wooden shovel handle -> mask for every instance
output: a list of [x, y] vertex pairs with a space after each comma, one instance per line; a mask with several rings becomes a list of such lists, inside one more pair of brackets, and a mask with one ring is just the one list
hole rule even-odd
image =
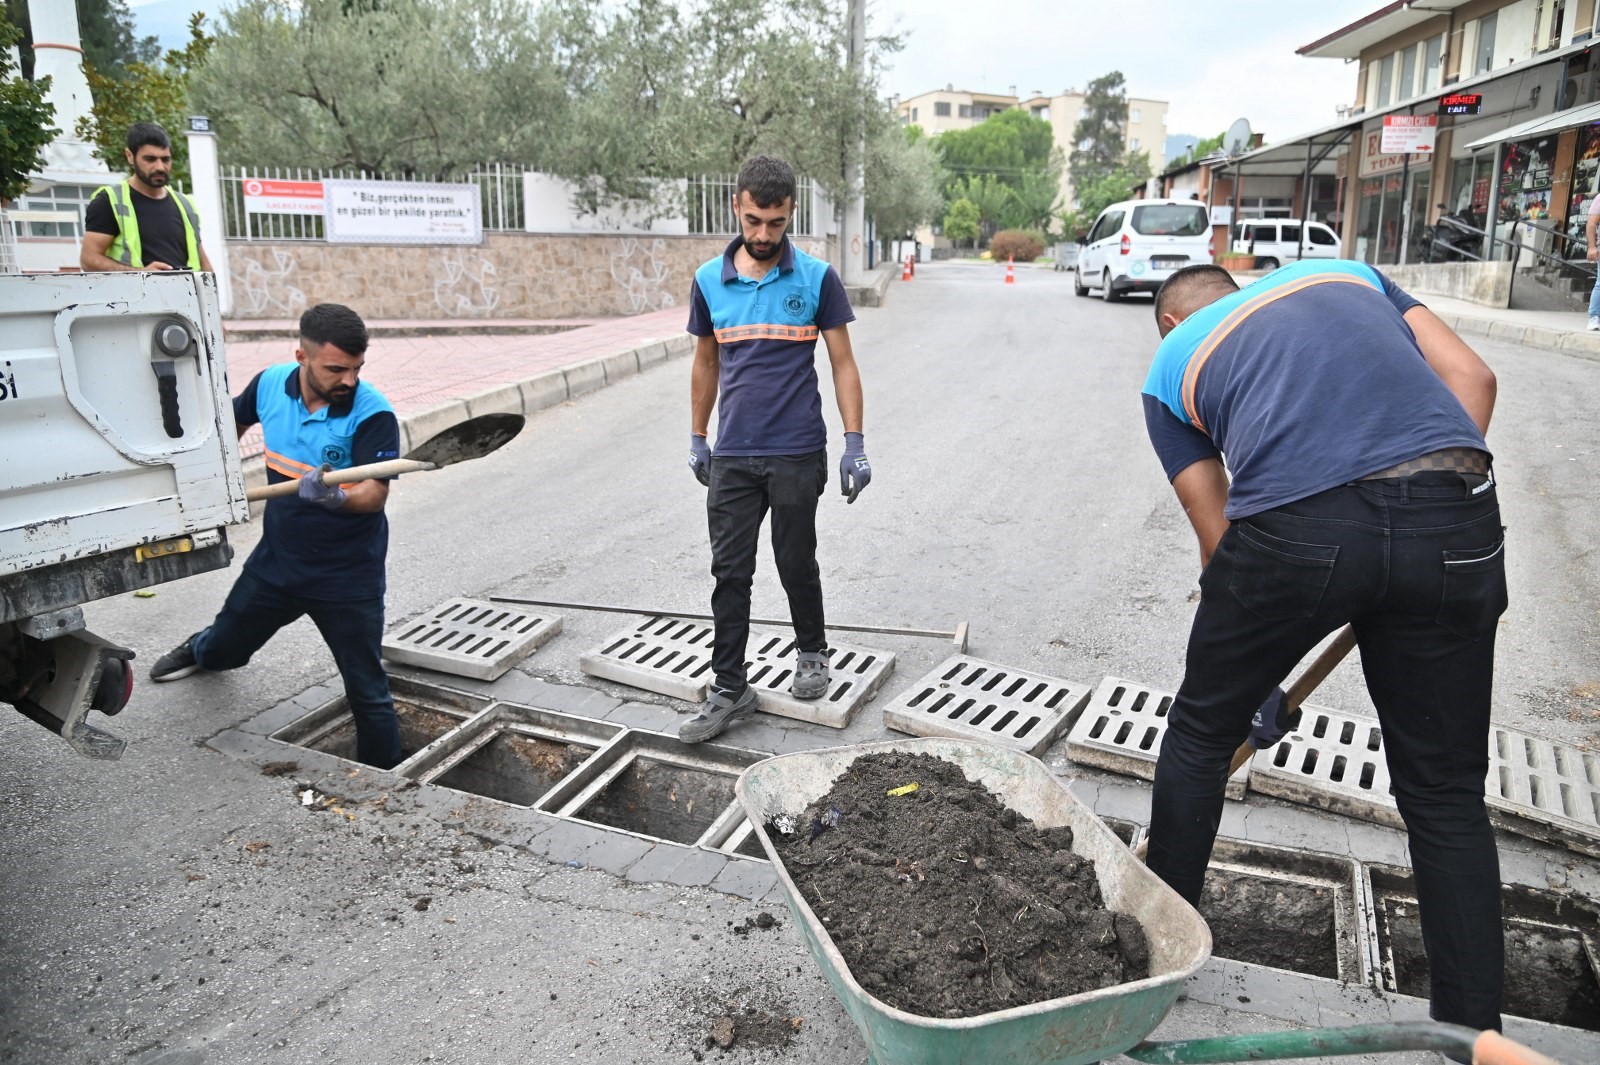
[[[324, 484], [337, 485], [372, 479], [392, 477], [408, 473], [431, 471], [438, 468], [435, 464], [408, 459], [395, 459], [382, 462], [330, 471], [323, 476]], [[248, 489], [247, 499], [251, 501], [294, 495], [298, 490], [300, 482], [296, 479]]]
[[1479, 1035], [1473, 1046], [1472, 1052], [1474, 1065], [1560, 1065], [1554, 1059], [1515, 1042], [1492, 1030], [1486, 1030]]

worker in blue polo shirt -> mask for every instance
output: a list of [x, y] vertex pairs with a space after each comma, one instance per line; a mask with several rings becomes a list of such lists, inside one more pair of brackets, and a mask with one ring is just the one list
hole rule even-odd
[[[789, 602], [796, 654], [789, 691], [800, 699], [822, 698], [829, 686], [829, 666], [820, 571], [816, 559], [816, 507], [827, 482], [826, 431], [814, 362], [817, 338], [825, 340], [846, 441], [840, 464], [841, 490], [851, 504], [872, 477], [862, 437], [863, 392], [846, 325], [855, 318], [838, 274], [826, 263], [796, 249], [787, 234], [795, 209], [796, 177], [786, 161], [763, 155], [750, 158], [739, 172], [732, 206], [741, 231], [720, 256], [700, 266], [692, 280], [688, 332], [698, 337], [691, 373], [691, 429], [689, 465], [701, 484], [708, 486], [707, 508], [713, 570], [714, 677], [707, 701], [679, 730], [679, 739], [695, 743], [712, 737], [756, 710], [756, 694], [747, 682], [745, 659], [758, 538], [764, 517], [771, 510], [771, 538], [777, 571]], [[720, 412], [714, 450], [707, 440], [712, 407]]]
[[1495, 374], [1434, 314], [1365, 263], [1310, 259], [1284, 267], [1240, 291], [1229, 272], [1210, 264], [1184, 268], [1165, 282], [1155, 302], [1161, 341], [1142, 392], [1148, 434], [1197, 536], [1203, 569], [1181, 685], [1171, 707], [1155, 775], [1148, 858], [1149, 867], [1191, 903], [1198, 902], [1219, 821], [1230, 757], [1248, 735], [1259, 749], [1282, 738], [1287, 721], [1252, 721], [1257, 709], [1311, 647], [1348, 622], [1355, 630], [1368, 692], [1377, 712], [1395, 800], [1408, 831], [1434, 1019], [1481, 1029], [1500, 1028], [1503, 956], [1498, 855], [1485, 804], [1496, 621], [1507, 606], [1503, 532], [1485, 437], [1496, 398]]
[[219, 671], [241, 667], [281, 628], [308, 614], [333, 653], [355, 723], [359, 761], [390, 769], [403, 759], [399, 726], [381, 655], [386, 577], [388, 481], [369, 479], [343, 485], [325, 484], [324, 472], [395, 459], [399, 450], [398, 422], [385, 396], [360, 379], [369, 337], [363, 321], [352, 309], [333, 303], [310, 307], [301, 317], [296, 362], [275, 365], [258, 373], [233, 402], [238, 432], [262, 424], [269, 484], [298, 479], [298, 492], [266, 502], [262, 535], [214, 622], [156, 661], [150, 679], [170, 682], [200, 670]]

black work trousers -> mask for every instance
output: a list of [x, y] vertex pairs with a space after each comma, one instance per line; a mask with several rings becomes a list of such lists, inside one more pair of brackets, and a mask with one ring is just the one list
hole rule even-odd
[[1393, 791], [1408, 833], [1423, 938], [1431, 973], [1431, 1013], [1436, 1020], [1498, 1030], [1504, 965], [1497, 849], [1484, 803], [1496, 619], [1507, 606], [1502, 529], [1493, 483], [1482, 476], [1428, 471], [1404, 479], [1354, 482], [1231, 524], [1201, 578], [1201, 600], [1191, 629], [1184, 679], [1172, 707], [1155, 774], [1148, 865], [1192, 904], [1199, 899], [1224, 800], [1225, 772], [1234, 749], [1247, 738], [1254, 711], [1317, 642], [1347, 622], [1354, 623], [1368, 690], [1378, 714]]
[[827, 481], [826, 451], [794, 456], [713, 456], [707, 506], [712, 559], [714, 635], [713, 660], [716, 687], [733, 693], [746, 685], [746, 650], [750, 626], [751, 596], [760, 527], [767, 513], [771, 512], [771, 541], [777, 570], [789, 603], [797, 651], [818, 651], [826, 648], [822, 587], [816, 556], [816, 508]]

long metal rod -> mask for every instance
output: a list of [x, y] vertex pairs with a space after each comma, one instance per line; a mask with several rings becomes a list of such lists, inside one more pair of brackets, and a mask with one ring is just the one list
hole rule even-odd
[[[711, 614], [689, 612], [643, 607], [542, 600], [505, 596], [489, 596], [491, 602], [543, 607], [678, 618], [689, 620], [716, 620]], [[964, 621], [953, 631], [883, 626], [855, 625], [828, 622], [826, 627], [835, 630], [947, 639], [957, 641], [965, 649], [968, 626]], [[749, 618], [751, 624], [792, 627], [793, 622], [785, 619]]]

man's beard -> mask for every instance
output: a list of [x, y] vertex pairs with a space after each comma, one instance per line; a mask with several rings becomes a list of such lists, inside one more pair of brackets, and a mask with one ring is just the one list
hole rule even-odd
[[782, 241], [771, 243], [759, 248], [748, 240], [744, 240], [744, 245], [748, 254], [758, 261], [769, 261], [777, 257], [781, 250]]
[[331, 405], [343, 403], [353, 395], [354, 389], [341, 386], [325, 390], [312, 383], [311, 387], [313, 392], [321, 399]]
[[151, 187], [161, 187], [169, 182], [170, 172], [155, 170], [146, 171], [136, 168], [136, 172], [140, 180]]

